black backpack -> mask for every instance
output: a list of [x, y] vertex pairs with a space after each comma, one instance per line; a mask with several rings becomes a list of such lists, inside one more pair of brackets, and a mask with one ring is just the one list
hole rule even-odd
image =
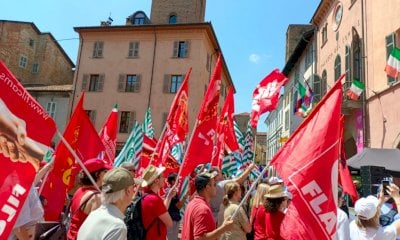
[[145, 228], [143, 223], [142, 216], [142, 209], [141, 204], [142, 200], [149, 194], [145, 194], [142, 196], [136, 196], [134, 199], [126, 209], [125, 218], [124, 220], [127, 227], [127, 239], [130, 240], [143, 240], [146, 238], [147, 230], [155, 223], [158, 218], [157, 216], [150, 224], [147, 228]]

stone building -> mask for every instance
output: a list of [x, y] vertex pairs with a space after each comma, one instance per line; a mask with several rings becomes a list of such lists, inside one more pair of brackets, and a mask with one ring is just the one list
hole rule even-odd
[[[138, 11], [127, 17], [126, 25], [116, 26], [105, 24], [98, 26], [75, 27], [75, 31], [79, 33], [80, 39], [76, 73], [74, 79], [74, 106], [84, 89], [85, 95], [84, 107], [89, 113], [96, 128], [100, 129], [113, 106], [117, 103], [119, 107], [119, 133], [117, 139], [117, 148], [121, 148], [128, 135], [135, 120], [142, 122], [147, 108], [150, 107], [152, 112], [152, 120], [157, 138], [163, 129], [171, 103], [188, 70], [192, 67], [192, 71], [189, 81], [189, 126], [192, 130], [218, 55], [221, 50], [215, 33], [211, 24], [204, 22], [205, 1], [191, 1], [153, 0], [150, 20], [143, 11]], [[224, 60], [223, 59], [222, 75], [221, 104], [225, 97], [228, 86], [232, 85], [232, 81]]]
[[72, 85], [74, 73], [74, 64], [56, 40], [51, 33], [44, 33], [39, 30], [34, 23], [16, 21], [0, 20], [0, 58], [7, 66], [14, 75], [25, 87], [31, 94], [55, 120], [59, 131], [63, 132], [69, 118], [69, 109], [72, 98]]

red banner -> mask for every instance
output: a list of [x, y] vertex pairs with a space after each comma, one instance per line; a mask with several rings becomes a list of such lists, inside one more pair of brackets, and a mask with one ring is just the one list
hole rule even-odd
[[117, 136], [118, 120], [118, 107], [119, 106], [115, 105], [100, 132], [100, 138], [105, 148], [105, 150], [103, 160], [105, 160], [109, 165], [113, 165], [115, 157], [116, 149]]
[[55, 122], [40, 105], [24, 88], [21, 84], [0, 60], [0, 159], [1, 163], [0, 174], [0, 239], [7, 239], [29, 192], [40, 163], [49, 146], [56, 129]]
[[[59, 220], [61, 212], [63, 208], [66, 194], [75, 184], [75, 175], [79, 172], [80, 167], [75, 161], [75, 159], [65, 145], [61, 142], [57, 147], [55, 153], [56, 157], [55, 157], [53, 170], [50, 173], [43, 189], [42, 196], [45, 200], [44, 208], [45, 210], [45, 219], [49, 221], [55, 221]], [[82, 95], [68, 124], [64, 132], [63, 136], [82, 161], [92, 158], [97, 157], [100, 152], [104, 151], [104, 147], [96, 131], [83, 107], [84, 92]]]
[[339, 79], [333, 87], [297, 129], [288, 141], [273, 158], [271, 162], [288, 187], [289, 191], [293, 194], [293, 198], [281, 227], [281, 234], [284, 239], [332, 239], [336, 231], [336, 224], [337, 220], [335, 199], [337, 199], [338, 165], [340, 138], [340, 120], [342, 96], [342, 86]]
[[195, 168], [198, 164], [207, 163], [211, 161], [216, 131], [217, 115], [217, 108], [219, 100], [221, 81], [221, 55], [219, 55], [204, 99], [197, 118], [197, 123], [190, 142], [187, 149], [187, 153], [181, 167], [182, 169], [181, 176], [188, 176]]

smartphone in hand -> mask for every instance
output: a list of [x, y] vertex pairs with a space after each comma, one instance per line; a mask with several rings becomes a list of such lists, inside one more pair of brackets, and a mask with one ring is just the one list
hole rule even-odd
[[389, 196], [389, 191], [388, 187], [390, 183], [390, 181], [388, 180], [382, 180], [382, 185], [383, 191], [385, 196]]

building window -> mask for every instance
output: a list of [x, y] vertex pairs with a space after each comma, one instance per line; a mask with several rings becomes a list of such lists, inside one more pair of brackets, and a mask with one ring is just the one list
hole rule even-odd
[[133, 23], [133, 25], [143, 25], [145, 22], [145, 17], [144, 13], [140, 13], [142, 12], [138, 13], [134, 16]]
[[120, 113], [120, 117], [119, 132], [122, 133], [129, 133], [132, 128], [135, 118], [135, 112], [125, 111], [121, 111]]
[[171, 81], [170, 88], [169, 92], [172, 93], [177, 93], [178, 90], [182, 83], [183, 77], [182, 75], [171, 75]]
[[321, 90], [321, 82], [319, 77], [318, 76], [314, 76], [313, 79], [313, 102], [317, 103], [318, 102], [320, 101], [322, 97]]
[[307, 50], [305, 58], [305, 71], [307, 71], [309, 66], [312, 64], [313, 58], [312, 51], [312, 47], [311, 47]]
[[169, 20], [169, 24], [176, 24], [177, 22], [177, 16], [175, 14], [171, 14], [173, 15], [170, 15]]
[[119, 78], [118, 91], [121, 92], [140, 92], [140, 88], [141, 84], [140, 75], [128, 75], [120, 74]]
[[32, 73], [38, 73], [39, 71], [39, 64], [38, 63], [34, 63], [32, 66]]
[[82, 86], [82, 91], [96, 92], [100, 92], [103, 90], [104, 76], [105, 75], [100, 74], [96, 74], [86, 75], [86, 73], [83, 77]]
[[55, 118], [56, 110], [56, 102], [48, 102], [46, 106], [46, 111], [53, 119]]
[[174, 44], [174, 48], [173, 57], [180, 58], [184, 58], [188, 57], [189, 49], [189, 41], [175, 41]]
[[335, 60], [334, 67], [334, 73], [335, 73], [334, 77], [335, 81], [338, 80], [341, 74], [341, 59], [339, 55], [338, 54]]
[[86, 110], [86, 112], [91, 121], [93, 125], [95, 124], [96, 116], [96, 110]]
[[129, 46], [128, 55], [129, 58], [136, 58], [138, 57], [139, 49], [139, 42], [129, 42]]
[[29, 39], [29, 45], [30, 47], [34, 47], [34, 40], [33, 39]]
[[285, 112], [285, 129], [286, 131], [289, 130], [289, 120], [290, 122], [289, 115], [289, 110], [288, 110], [286, 111]]
[[[392, 50], [395, 46], [395, 34], [393, 33], [389, 34], [391, 35], [386, 36], [386, 59], [388, 59]], [[396, 79], [389, 76], [387, 76], [387, 81], [388, 85], [389, 85], [396, 81]]]
[[351, 85], [352, 80], [351, 79], [351, 61], [350, 48], [351, 47], [347, 46], [345, 48], [345, 74], [346, 72], [345, 81], [346, 79], [344, 86], [343, 84], [343, 89], [348, 89]]
[[324, 96], [327, 92], [327, 74], [326, 70], [323, 70], [321, 80], [321, 96]]
[[103, 50], [104, 42], [100, 41], [96, 41], [94, 44], [93, 53], [93, 58], [102, 58], [103, 56]]
[[322, 46], [324, 46], [327, 41], [327, 24], [328, 26], [327, 22], [324, 27], [322, 29]]
[[352, 79], [356, 79], [360, 81], [364, 81], [362, 80], [361, 71], [361, 66], [362, 62], [361, 55], [361, 42], [358, 33], [353, 29], [352, 49], [353, 64], [352, 65], [353, 67], [352, 72], [353, 70]]
[[24, 68], [26, 68], [27, 64], [27, 57], [23, 56], [20, 56], [19, 63], [19, 67]]

